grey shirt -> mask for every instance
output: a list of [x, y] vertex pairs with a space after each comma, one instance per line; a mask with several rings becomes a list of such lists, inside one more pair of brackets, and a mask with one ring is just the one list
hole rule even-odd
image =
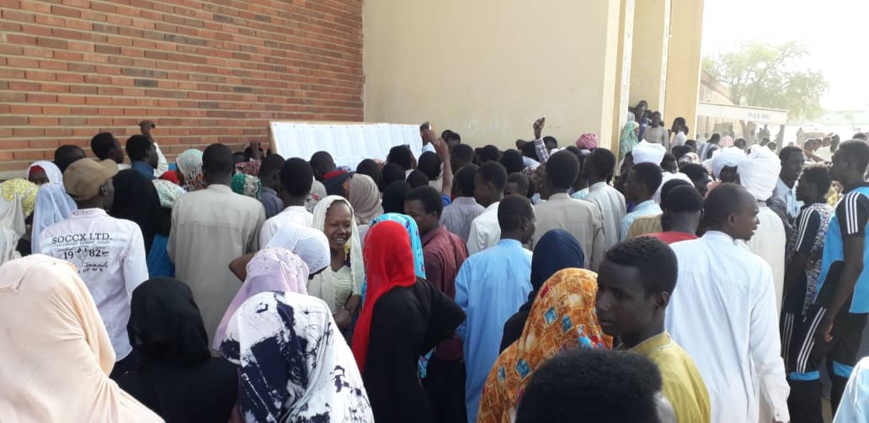
[[440, 223], [445, 226], [447, 230], [459, 236], [467, 243], [469, 238], [472, 221], [486, 209], [477, 203], [473, 197], [456, 197], [452, 203], [444, 208], [441, 216]]

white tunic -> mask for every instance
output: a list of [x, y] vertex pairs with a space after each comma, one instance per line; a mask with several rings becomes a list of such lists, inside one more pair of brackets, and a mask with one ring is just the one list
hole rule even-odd
[[721, 232], [711, 231], [698, 240], [686, 241], [670, 245], [678, 257], [678, 281], [666, 314], [666, 327], [672, 336], [693, 358], [708, 388], [712, 407], [712, 422], [758, 422], [760, 401], [771, 404], [777, 421], [790, 421], [786, 402], [789, 392], [783, 361], [780, 357], [780, 343], [778, 327], [778, 315], [775, 305], [772, 273], [769, 266], [762, 259], [751, 253], [739, 242]]
[[758, 218], [759, 222], [755, 235], [746, 243], [751, 252], [765, 260], [771, 266], [775, 290], [776, 311], [780, 311], [782, 302], [786, 255], [785, 250], [787, 240], [785, 227], [780, 217], [762, 202], [758, 204], [759, 209]]

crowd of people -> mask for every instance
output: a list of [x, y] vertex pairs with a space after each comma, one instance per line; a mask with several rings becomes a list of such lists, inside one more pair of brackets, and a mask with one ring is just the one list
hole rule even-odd
[[417, 158], [407, 146], [395, 146], [385, 158], [366, 158], [354, 169], [337, 166], [329, 152], [287, 159], [251, 143], [238, 153], [222, 143], [185, 151], [168, 164], [154, 138], [155, 122], [145, 120], [124, 146], [109, 132], [93, 136], [89, 154], [73, 144], [58, 147], [53, 161], [34, 162], [23, 178], [0, 182], [3, 236], [0, 241], [0, 416], [11, 421], [238, 422], [659, 422], [823, 422], [821, 366], [832, 380], [831, 403], [837, 422], [867, 421], [866, 361], [857, 361], [869, 306], [869, 254], [865, 234], [869, 211], [869, 145], [864, 138], [780, 149], [714, 135], [706, 142], [693, 141], [682, 117], [665, 129], [662, 115], [641, 102], [630, 114], [614, 151], [600, 146], [596, 134], [584, 134], [566, 148], [545, 134], [545, 118], [532, 123], [533, 138], [505, 151], [491, 145], [474, 149], [451, 130], [437, 135], [427, 123], [419, 128], [424, 151]]

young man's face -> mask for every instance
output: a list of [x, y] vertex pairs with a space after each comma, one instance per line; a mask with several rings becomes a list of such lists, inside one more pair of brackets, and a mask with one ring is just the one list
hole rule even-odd
[[759, 221], [758, 217], [759, 209], [757, 202], [752, 194], [748, 193], [744, 193], [739, 200], [742, 204], [738, 212], [731, 215], [730, 218], [734, 234], [734, 238], [748, 241], [753, 237], [756, 231]]
[[833, 154], [832, 161], [832, 165], [830, 168], [830, 175], [831, 179], [837, 181], [841, 182], [847, 178], [850, 171], [850, 167], [847, 162], [843, 153], [842, 150], [838, 150]]
[[781, 160], [781, 164], [782, 168], [780, 174], [781, 178], [786, 181], [796, 181], [799, 177], [804, 167], [805, 161], [805, 157], [802, 152], [794, 151], [788, 155], [785, 160]]
[[439, 221], [439, 217], [433, 212], [427, 212], [421, 200], [410, 200], [404, 202], [404, 208], [405, 214], [413, 219], [416, 223], [421, 235], [425, 234], [436, 227]]
[[627, 266], [604, 260], [599, 268], [598, 279], [598, 289], [596, 297], [596, 313], [602, 329], [607, 335], [627, 337], [641, 332], [659, 319], [658, 315], [665, 308], [669, 298], [669, 294], [665, 292], [657, 295], [647, 295], [643, 285], [641, 276], [637, 268]]

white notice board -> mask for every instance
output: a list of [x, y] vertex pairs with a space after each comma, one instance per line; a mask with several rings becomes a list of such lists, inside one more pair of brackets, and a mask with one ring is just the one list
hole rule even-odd
[[282, 121], [272, 121], [269, 126], [272, 145], [277, 153], [285, 158], [298, 157], [308, 161], [315, 152], [326, 151], [331, 154], [337, 166], [346, 166], [354, 170], [358, 163], [367, 158], [374, 158], [384, 160], [392, 147], [400, 145], [409, 145], [416, 158], [420, 155], [422, 146], [418, 125], [375, 123], [321, 123]]

